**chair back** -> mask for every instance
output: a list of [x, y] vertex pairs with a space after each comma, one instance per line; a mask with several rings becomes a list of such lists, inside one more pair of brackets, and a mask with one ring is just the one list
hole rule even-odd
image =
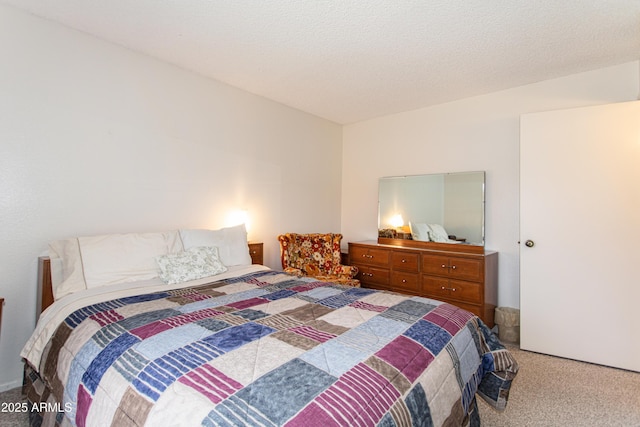
[[336, 233], [324, 233], [304, 234], [289, 233], [278, 236], [281, 248], [281, 261], [283, 269], [291, 267], [301, 270], [307, 275], [328, 274], [334, 274], [336, 268], [340, 267], [341, 259], [341, 250], [340, 245], [343, 235]]

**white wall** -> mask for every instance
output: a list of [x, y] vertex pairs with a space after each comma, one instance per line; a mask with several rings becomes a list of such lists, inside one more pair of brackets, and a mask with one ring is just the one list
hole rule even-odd
[[[519, 116], [524, 113], [634, 100], [639, 94], [639, 62], [633, 62], [494, 93], [345, 126], [343, 137], [342, 227], [345, 238], [343, 242], [376, 239], [377, 235], [377, 198], [379, 177], [428, 173], [473, 171], [486, 170], [486, 248], [499, 251], [499, 305], [519, 308], [519, 162]], [[563, 206], [548, 206], [553, 210]]]
[[0, 296], [6, 298], [0, 340], [0, 391], [22, 384], [19, 352], [34, 327], [36, 290], [36, 259], [53, 239], [100, 233], [162, 230], [189, 227], [224, 227], [227, 215], [235, 209], [247, 209], [251, 220], [250, 239], [265, 242], [266, 264], [279, 269], [279, 249], [275, 235], [288, 231], [340, 231], [341, 153], [342, 128], [335, 124], [233, 88], [5, 6], [0, 6], [0, 287]]

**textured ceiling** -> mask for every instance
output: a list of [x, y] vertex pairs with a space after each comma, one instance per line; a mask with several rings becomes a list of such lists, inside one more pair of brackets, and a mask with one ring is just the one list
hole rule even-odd
[[316, 0], [0, 0], [5, 3], [163, 60], [290, 106], [341, 123], [350, 123], [626, 62], [640, 59], [640, 0], [370, 0], [366, 1]]

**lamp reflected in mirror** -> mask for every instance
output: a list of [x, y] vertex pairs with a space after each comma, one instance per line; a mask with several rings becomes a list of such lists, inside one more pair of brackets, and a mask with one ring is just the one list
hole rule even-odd
[[393, 216], [392, 216], [389, 222], [392, 227], [397, 229], [405, 225], [401, 214], [397, 214]]

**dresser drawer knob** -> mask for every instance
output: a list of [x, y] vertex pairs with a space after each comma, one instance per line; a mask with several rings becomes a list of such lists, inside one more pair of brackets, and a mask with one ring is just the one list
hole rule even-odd
[[406, 263], [408, 261], [406, 259], [402, 259], [401, 261], [402, 263]]
[[407, 283], [407, 281], [408, 280], [404, 279], [403, 278], [402, 283]]

